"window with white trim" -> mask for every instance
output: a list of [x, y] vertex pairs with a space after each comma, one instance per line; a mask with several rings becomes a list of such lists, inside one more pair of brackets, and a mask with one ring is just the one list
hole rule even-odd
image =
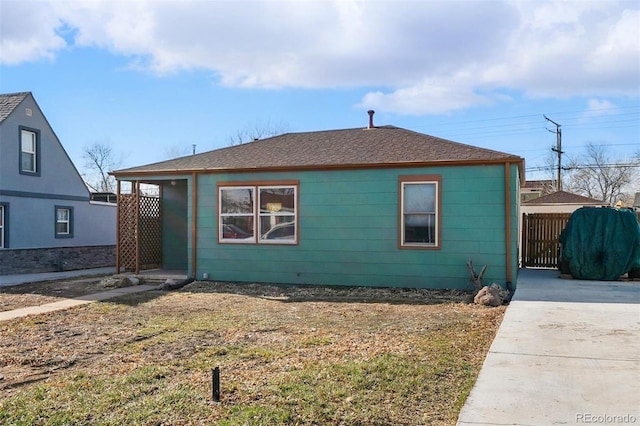
[[431, 181], [428, 176], [422, 179], [418, 177], [403, 177], [401, 181], [401, 193], [400, 242], [402, 247], [431, 248], [439, 248], [439, 193], [440, 179], [436, 177]]
[[281, 244], [297, 244], [297, 186], [293, 185], [247, 185], [219, 186], [219, 234], [218, 238], [220, 242], [239, 243]]
[[39, 172], [38, 167], [38, 134], [34, 131], [21, 129], [20, 146], [20, 172], [27, 174], [36, 174]]
[[255, 187], [224, 187], [219, 189], [219, 240], [230, 242], [255, 242], [255, 201]]
[[73, 237], [73, 208], [64, 206], [56, 206], [55, 211], [55, 238], [69, 238]]
[[295, 202], [296, 188], [292, 186], [288, 187], [278, 186], [270, 187], [258, 187], [259, 193], [259, 242], [266, 243], [296, 243], [296, 219]]

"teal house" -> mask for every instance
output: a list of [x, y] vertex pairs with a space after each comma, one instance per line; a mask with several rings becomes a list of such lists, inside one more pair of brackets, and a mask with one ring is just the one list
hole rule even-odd
[[518, 223], [519, 187], [524, 178], [522, 157], [459, 143], [392, 126], [374, 126], [372, 110], [367, 128], [291, 133], [171, 160], [112, 172], [118, 181], [117, 266], [134, 271], [153, 268], [183, 272], [195, 279], [238, 282], [463, 289], [469, 285], [468, 258], [478, 265], [488, 265], [484, 282], [516, 283], [518, 264]]

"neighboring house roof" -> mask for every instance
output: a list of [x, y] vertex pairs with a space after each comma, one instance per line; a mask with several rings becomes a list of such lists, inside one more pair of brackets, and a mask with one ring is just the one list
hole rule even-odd
[[468, 163], [509, 162], [522, 164], [523, 159], [517, 156], [492, 150], [467, 145], [392, 126], [380, 126], [380, 127], [289, 133], [265, 139], [166, 161], [115, 171], [113, 175], [163, 173], [193, 171], [250, 170], [271, 169], [297, 169], [359, 167], [387, 165], [422, 165], [426, 163]]
[[605, 202], [595, 199], [564, 191], [559, 191], [546, 195], [524, 202], [523, 204], [531, 205], [536, 204], [571, 204], [604, 205], [608, 205]]
[[552, 180], [527, 180], [522, 186], [521, 188], [544, 188], [553, 185], [554, 181]]
[[19, 92], [21, 93], [0, 94], [0, 123], [2, 123], [17, 107], [25, 98], [31, 94], [30, 92]]

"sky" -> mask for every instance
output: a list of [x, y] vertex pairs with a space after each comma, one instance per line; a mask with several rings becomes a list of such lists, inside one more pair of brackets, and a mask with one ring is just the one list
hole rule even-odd
[[95, 143], [108, 144], [124, 169], [192, 153], [227, 147], [239, 135], [259, 131], [299, 132], [368, 126], [368, 109], [375, 109], [374, 125], [392, 125], [459, 142], [525, 157], [527, 179], [553, 178], [552, 172], [542, 171], [556, 143], [556, 126], [544, 116], [561, 126], [563, 158], [579, 157], [589, 143], [604, 146], [612, 159], [629, 159], [640, 150], [640, 1], [480, 1], [304, 0], [294, 1], [256, 0], [176, 0], [64, 1], [0, 0], [0, 92], [7, 93], [31, 91], [78, 170], [84, 170], [83, 151]]

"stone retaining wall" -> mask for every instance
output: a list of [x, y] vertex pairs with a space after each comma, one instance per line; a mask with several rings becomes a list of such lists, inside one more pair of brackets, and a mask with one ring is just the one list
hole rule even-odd
[[0, 250], [0, 275], [35, 273], [107, 267], [115, 266], [116, 249], [114, 245], [101, 246], [65, 247], [28, 249], [6, 249]]

